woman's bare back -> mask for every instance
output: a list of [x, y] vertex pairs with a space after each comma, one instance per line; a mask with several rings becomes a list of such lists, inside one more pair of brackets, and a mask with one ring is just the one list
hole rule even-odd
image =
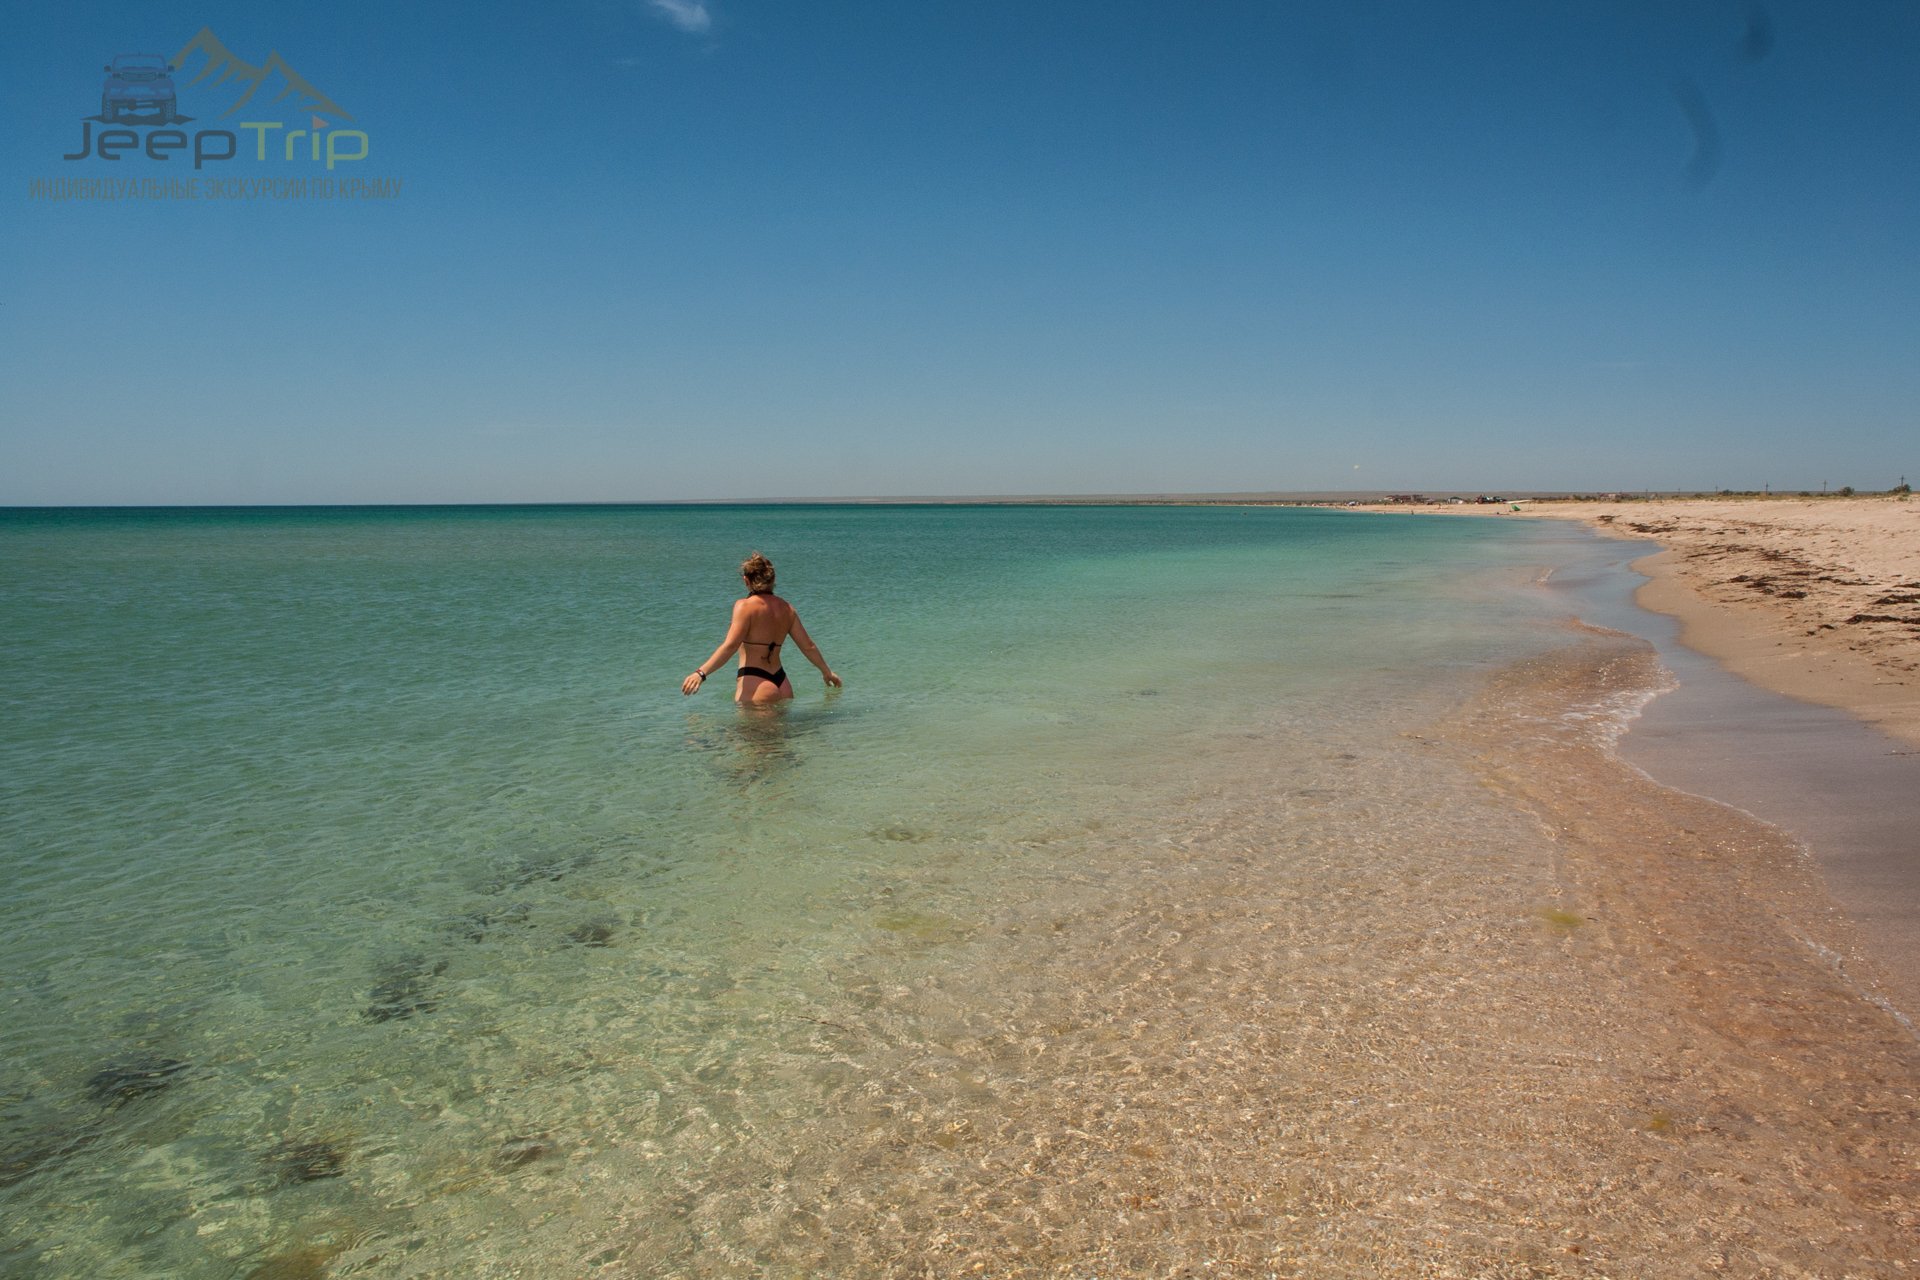
[[736, 687], [736, 702], [755, 705], [786, 700], [794, 696], [791, 681], [786, 678], [779, 651], [797, 620], [797, 615], [790, 604], [770, 593], [755, 593], [738, 602], [736, 609], [736, 625], [742, 625], [741, 658]]

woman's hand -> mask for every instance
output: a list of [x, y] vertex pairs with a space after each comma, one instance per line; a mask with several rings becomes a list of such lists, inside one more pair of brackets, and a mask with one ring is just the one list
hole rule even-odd
[[688, 675], [681, 685], [683, 696], [692, 694], [698, 690], [704, 682], [703, 676], [697, 671]]
[[829, 669], [824, 672], [824, 679], [827, 686], [834, 688], [838, 688], [842, 686], [842, 680], [836, 673]]

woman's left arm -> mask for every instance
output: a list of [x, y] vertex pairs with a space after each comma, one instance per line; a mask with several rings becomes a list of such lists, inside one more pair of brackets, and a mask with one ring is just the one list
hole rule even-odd
[[746, 623], [743, 614], [743, 601], [736, 603], [725, 640], [701, 666], [686, 677], [681, 687], [683, 695], [691, 695], [742, 646], [746, 630]]

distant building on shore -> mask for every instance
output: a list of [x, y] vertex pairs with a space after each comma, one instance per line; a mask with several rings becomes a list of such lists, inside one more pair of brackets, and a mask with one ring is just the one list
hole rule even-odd
[[1424, 495], [1418, 494], [1388, 494], [1385, 499], [1389, 504], [1406, 505], [1418, 505], [1426, 502]]

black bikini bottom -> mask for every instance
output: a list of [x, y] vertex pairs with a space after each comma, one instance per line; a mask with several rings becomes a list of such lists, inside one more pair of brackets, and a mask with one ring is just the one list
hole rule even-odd
[[778, 685], [786, 680], [783, 667], [771, 673], [759, 667], [743, 666], [737, 669], [736, 679], [747, 676], [759, 677]]

